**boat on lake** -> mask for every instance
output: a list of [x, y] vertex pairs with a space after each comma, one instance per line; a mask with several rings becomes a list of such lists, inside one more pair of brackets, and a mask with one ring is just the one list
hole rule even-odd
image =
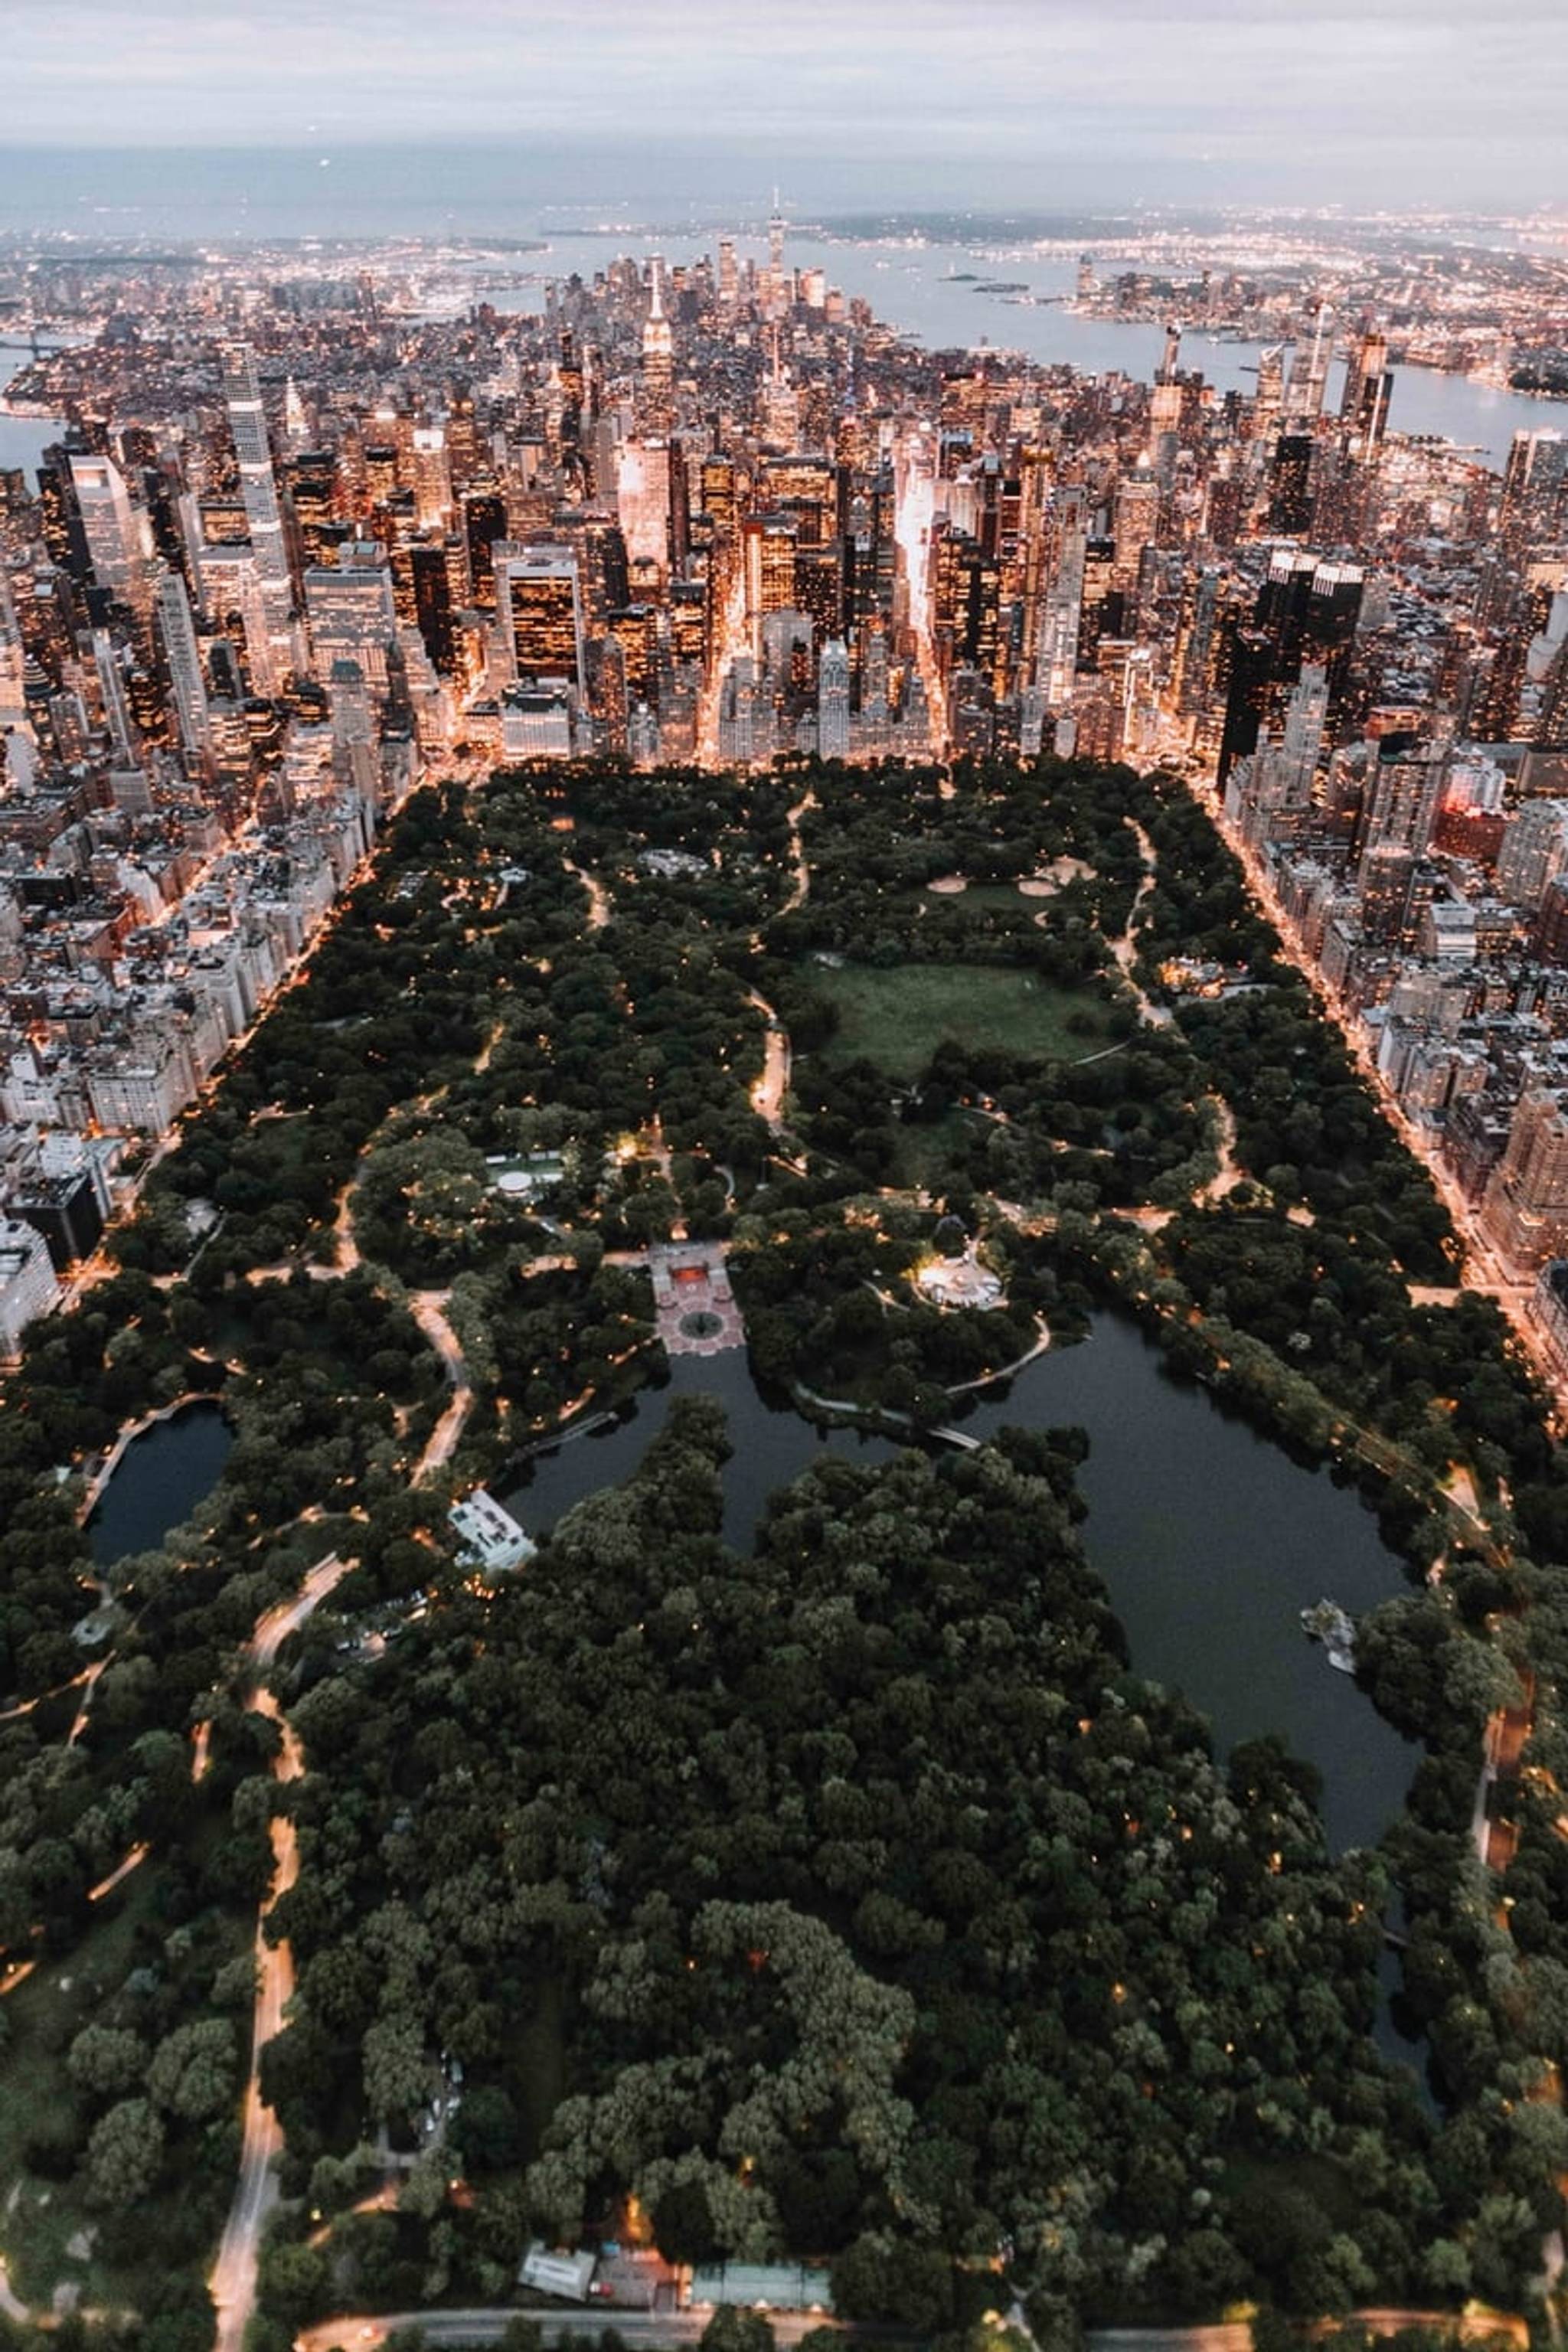
[[1300, 1623], [1309, 1637], [1322, 1643], [1330, 1664], [1341, 1673], [1354, 1673], [1354, 1623], [1349, 1613], [1336, 1602], [1325, 1598], [1300, 1612]]

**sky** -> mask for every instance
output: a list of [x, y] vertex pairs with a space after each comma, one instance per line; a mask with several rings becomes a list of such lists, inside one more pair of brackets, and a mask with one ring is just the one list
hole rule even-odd
[[575, 193], [596, 170], [626, 198], [730, 196], [772, 170], [799, 206], [858, 201], [893, 205], [1244, 202], [1517, 209], [1568, 201], [1568, 6], [1563, 0], [271, 0], [264, 8], [226, 0], [0, 0], [0, 150], [104, 146], [316, 148], [335, 165], [353, 149], [512, 146]]

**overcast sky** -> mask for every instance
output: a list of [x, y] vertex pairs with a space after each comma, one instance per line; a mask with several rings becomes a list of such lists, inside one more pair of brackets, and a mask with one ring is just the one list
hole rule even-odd
[[320, 145], [325, 153], [368, 142], [506, 141], [637, 152], [651, 144], [690, 155], [697, 187], [716, 155], [770, 157], [803, 203], [848, 183], [886, 185], [889, 203], [952, 202], [965, 189], [976, 203], [1238, 199], [1521, 205], [1568, 202], [1568, 0], [272, 0], [264, 7], [226, 0], [0, 0], [0, 145]]

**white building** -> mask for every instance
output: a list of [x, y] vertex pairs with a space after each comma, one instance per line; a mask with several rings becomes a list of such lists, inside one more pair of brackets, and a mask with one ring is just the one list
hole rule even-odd
[[534, 1555], [538, 1548], [517, 1521], [483, 1488], [477, 1488], [449, 1510], [449, 1520], [460, 1538], [459, 1564], [478, 1568], [486, 1575], [500, 1574], [521, 1565]]
[[0, 1357], [17, 1353], [22, 1334], [28, 1324], [53, 1310], [61, 1296], [46, 1241], [32, 1225], [16, 1219], [0, 1218]]

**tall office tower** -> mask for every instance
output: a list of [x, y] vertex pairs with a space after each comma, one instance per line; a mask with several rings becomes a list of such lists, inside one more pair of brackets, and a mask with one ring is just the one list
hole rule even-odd
[[438, 424], [415, 426], [412, 438], [411, 464], [416, 525], [421, 530], [446, 530], [452, 510], [452, 484], [444, 427]]
[[1258, 385], [1253, 421], [1254, 437], [1266, 445], [1272, 441], [1275, 427], [1282, 413], [1284, 397], [1283, 348], [1276, 345], [1259, 350], [1258, 369]]
[[643, 420], [647, 433], [667, 436], [674, 423], [674, 384], [673, 329], [663, 309], [662, 258], [655, 256], [651, 263], [651, 296], [649, 311], [643, 327], [641, 350]]
[[795, 582], [796, 539], [794, 525], [775, 519], [748, 518], [742, 526], [742, 536], [746, 620], [752, 646], [760, 651], [762, 619], [770, 613], [791, 609], [796, 606]]
[[774, 316], [784, 307], [786, 297], [784, 255], [785, 226], [780, 205], [778, 192], [775, 188], [769, 225], [769, 248], [767, 308]]
[[224, 385], [251, 548], [255, 556], [268, 631], [276, 640], [287, 641], [292, 604], [292, 593], [282, 521], [277, 495], [266, 420], [253, 355], [247, 345], [229, 346], [224, 360]]
[[637, 438], [623, 442], [616, 452], [616, 493], [618, 522], [631, 572], [659, 593], [668, 578], [671, 561], [671, 444], [660, 438]]
[[823, 648], [818, 669], [817, 716], [818, 753], [824, 760], [847, 758], [850, 746], [850, 671], [847, 649], [842, 639], [833, 638]]
[[305, 448], [289, 457], [286, 471], [286, 499], [297, 537], [298, 559], [301, 567], [321, 563], [343, 530], [339, 519], [339, 490], [336, 458], [331, 451]]
[[1326, 676], [1321, 665], [1305, 665], [1287, 707], [1282, 740], [1274, 744], [1262, 740], [1249, 764], [1234, 768], [1226, 803], [1253, 845], [1298, 840], [1305, 831], [1312, 812], [1314, 781], [1323, 745], [1329, 701]]
[[155, 609], [169, 673], [182, 750], [190, 765], [200, 768], [210, 757], [210, 724], [207, 695], [189, 602], [184, 580], [174, 571], [163, 570], [156, 592]]
[[268, 627], [264, 597], [255, 557], [247, 543], [203, 548], [199, 566], [201, 599], [205, 613], [220, 630], [231, 631], [237, 620], [244, 644], [251, 693], [268, 698], [281, 688], [285, 677], [278, 643]]
[[1516, 1272], [1527, 1272], [1568, 1251], [1568, 1103], [1562, 1089], [1529, 1086], [1516, 1105], [1503, 1157], [1488, 1182], [1482, 1206], [1482, 1223], [1501, 1255]]
[[721, 759], [729, 764], [746, 765], [768, 747], [759, 743], [762, 718], [755, 662], [750, 656], [739, 656], [725, 670], [720, 697], [719, 743]]
[[1174, 383], [1179, 371], [1182, 331], [1178, 322], [1172, 320], [1166, 326], [1162, 358], [1155, 379], [1158, 385], [1171, 385]]
[[1130, 612], [1135, 601], [1143, 551], [1154, 543], [1158, 528], [1160, 496], [1158, 482], [1152, 475], [1142, 469], [1122, 479], [1116, 491], [1113, 513], [1114, 563], [1113, 584], [1123, 597], [1125, 610]]
[[1184, 587], [1174, 652], [1175, 708], [1181, 718], [1197, 719], [1205, 710], [1214, 688], [1221, 629], [1226, 573], [1220, 566], [1206, 563], [1195, 575], [1190, 573]]
[[142, 530], [122, 476], [110, 458], [70, 454], [70, 482], [92, 572], [97, 583], [117, 600], [136, 607], [145, 601], [144, 547]]
[[0, 571], [0, 740], [7, 730], [24, 723], [26, 716], [24, 679], [26, 656], [10, 589], [4, 572]]
[[1289, 402], [1290, 413], [1310, 425], [1322, 412], [1327, 377], [1333, 352], [1332, 308], [1321, 298], [1314, 302], [1312, 332], [1310, 341], [1297, 348], [1291, 369]]
[[1361, 439], [1365, 448], [1377, 446], [1385, 428], [1393, 379], [1387, 364], [1388, 350], [1385, 335], [1376, 327], [1369, 327], [1360, 337], [1348, 362], [1339, 416]]
[[1273, 457], [1268, 527], [1271, 530], [1294, 537], [1308, 532], [1311, 518], [1310, 479], [1314, 444], [1310, 433], [1289, 433], [1279, 436]]
[[448, 406], [445, 433], [450, 480], [454, 496], [460, 496], [479, 477], [483, 467], [474, 400], [467, 383], [459, 383], [454, 386]]
[[433, 540], [411, 543], [405, 551], [412, 590], [415, 623], [429, 660], [437, 671], [448, 675], [455, 667], [456, 644], [454, 615], [461, 602], [453, 598], [450, 551], [445, 541]]
[[496, 543], [507, 536], [506, 502], [497, 490], [479, 490], [468, 495], [464, 501], [463, 520], [473, 601], [477, 608], [488, 613], [495, 610], [495, 587], [491, 553]]
[[1235, 761], [1253, 754], [1269, 712], [1279, 662], [1279, 644], [1268, 629], [1234, 622], [1226, 628], [1222, 667], [1226, 696], [1218, 750], [1216, 780], [1223, 788]]
[[585, 695], [584, 637], [581, 585], [576, 556], [564, 547], [541, 545], [499, 555], [496, 563], [499, 619], [509, 677], [515, 682], [525, 678], [564, 679], [581, 698]]
[[1508, 819], [1497, 861], [1497, 883], [1500, 895], [1510, 904], [1533, 913], [1540, 904], [1549, 883], [1568, 868], [1568, 801], [1548, 799], [1523, 803]]
[[1364, 574], [1359, 566], [1327, 563], [1307, 551], [1286, 548], [1274, 551], [1254, 609], [1253, 626], [1271, 639], [1275, 649], [1272, 674], [1276, 704], [1296, 681], [1303, 660], [1321, 662], [1328, 675], [1331, 718], [1336, 721], [1344, 710], [1352, 656], [1364, 588]]
[[1116, 584], [1115, 543], [1111, 538], [1092, 536], [1085, 541], [1082, 572], [1082, 587], [1078, 630], [1077, 670], [1080, 676], [1094, 673], [1100, 668], [1101, 641], [1121, 639], [1125, 634], [1126, 597]]
[[727, 310], [733, 310], [739, 298], [739, 278], [733, 237], [726, 236], [719, 240], [718, 295], [721, 305]]
[[388, 678], [388, 649], [395, 639], [397, 622], [393, 580], [384, 548], [376, 541], [345, 543], [335, 565], [311, 568], [305, 579], [306, 607], [317, 677], [325, 682], [339, 658], [356, 662], [366, 682], [384, 692]]
[[1516, 566], [1532, 545], [1555, 541], [1563, 527], [1568, 498], [1568, 438], [1552, 427], [1519, 431], [1513, 435], [1504, 476], [1500, 512], [1500, 534], [1506, 555]]

